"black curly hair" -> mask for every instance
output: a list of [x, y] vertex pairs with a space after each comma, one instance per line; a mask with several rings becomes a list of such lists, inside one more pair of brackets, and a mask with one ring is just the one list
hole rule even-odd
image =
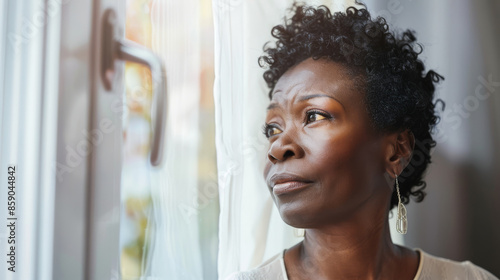
[[[409, 129], [415, 138], [415, 145], [410, 163], [398, 177], [402, 202], [408, 205], [410, 195], [418, 202], [422, 201], [425, 195], [424, 189], [426, 185], [422, 178], [431, 158], [430, 151], [436, 144], [431, 134], [439, 119], [434, 109], [440, 102], [444, 110], [444, 103], [440, 98], [433, 102], [436, 83], [445, 78], [431, 70], [426, 72], [423, 62], [418, 57], [423, 48], [416, 41], [415, 32], [410, 30], [402, 32], [389, 31], [389, 26], [383, 17], [372, 18], [365, 5], [357, 1], [355, 2], [363, 8], [350, 7], [344, 12], [336, 12], [332, 15], [328, 7], [324, 6], [315, 7], [294, 3], [291, 9], [293, 16], [282, 25], [273, 26], [271, 33], [277, 40], [274, 47], [270, 47], [268, 43], [264, 45], [264, 55], [260, 57], [258, 62], [261, 67], [268, 67], [263, 76], [270, 90], [268, 97], [272, 98], [272, 92], [278, 80], [287, 70], [308, 58], [318, 59], [325, 58], [344, 65], [352, 78], [360, 82], [366, 106], [374, 127], [381, 132], [399, 132]], [[391, 197], [390, 210], [399, 203], [397, 194], [395, 189]]]

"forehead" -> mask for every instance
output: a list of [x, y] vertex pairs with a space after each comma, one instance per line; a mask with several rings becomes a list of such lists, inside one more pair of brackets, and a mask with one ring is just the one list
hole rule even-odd
[[349, 91], [354, 91], [354, 81], [348, 74], [347, 69], [339, 63], [334, 62], [330, 60], [324, 59], [315, 60], [310, 57], [291, 68], [280, 77], [274, 89], [272, 96], [272, 100], [280, 101], [279, 99], [290, 97], [288, 93], [293, 92], [301, 92], [318, 91], [328, 93], [334, 93], [343, 95], [349, 93]]

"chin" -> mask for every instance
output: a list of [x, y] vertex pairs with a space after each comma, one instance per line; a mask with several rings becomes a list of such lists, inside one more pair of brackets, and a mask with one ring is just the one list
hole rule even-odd
[[309, 211], [305, 204], [301, 204], [294, 202], [296, 203], [287, 203], [278, 205], [278, 210], [283, 221], [287, 224], [293, 227], [298, 228], [311, 228], [314, 223], [314, 217], [318, 217]]

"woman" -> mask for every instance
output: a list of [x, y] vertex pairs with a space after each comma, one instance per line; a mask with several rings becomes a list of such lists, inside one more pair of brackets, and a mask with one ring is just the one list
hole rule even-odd
[[468, 261], [460, 263], [432, 256], [419, 249], [415, 250], [393, 244], [389, 233], [388, 212], [394, 207], [398, 218], [397, 228], [400, 233], [406, 233], [406, 211], [403, 204], [407, 204], [411, 195], [418, 202], [423, 201], [425, 184], [422, 178], [430, 159], [430, 149], [436, 145], [430, 133], [439, 119], [434, 110], [437, 104], [445, 105], [441, 100], [433, 102], [435, 86], [443, 77], [433, 71], [425, 71], [423, 62], [417, 58], [421, 51], [413, 32], [407, 30], [401, 34], [390, 32], [384, 18], [372, 19], [365, 6], [360, 9], [349, 7], [345, 12], [332, 15], [326, 6], [316, 8], [294, 5], [292, 18], [272, 29], [273, 36], [277, 39], [276, 46], [265, 48], [266, 55], [260, 58], [260, 64], [270, 67], [263, 75], [271, 91], [264, 132], [270, 143], [264, 175], [271, 195], [284, 221], [293, 227], [306, 229], [303, 241], [275, 256], [253, 270], [232, 275], [231, 279], [498, 279], [490, 273]]

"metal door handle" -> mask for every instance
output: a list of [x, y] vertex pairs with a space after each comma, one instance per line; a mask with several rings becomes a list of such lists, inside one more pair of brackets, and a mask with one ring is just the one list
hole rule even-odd
[[167, 89], [165, 73], [165, 69], [161, 59], [150, 50], [134, 42], [122, 38], [116, 23], [116, 13], [112, 10], [108, 10], [104, 13], [103, 24], [102, 51], [102, 62], [101, 75], [104, 85], [107, 90], [111, 90], [114, 73], [114, 64], [115, 60], [129, 61], [148, 66], [151, 71], [153, 86], [152, 92], [153, 98], [151, 113], [153, 132], [150, 157], [150, 162], [152, 166], [160, 166], [163, 162], [165, 126], [167, 115], [166, 111], [167, 107]]

